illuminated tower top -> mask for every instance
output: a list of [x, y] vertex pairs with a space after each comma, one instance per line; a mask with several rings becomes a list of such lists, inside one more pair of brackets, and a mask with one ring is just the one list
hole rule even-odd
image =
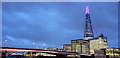
[[94, 34], [92, 28], [91, 20], [90, 15], [89, 7], [87, 5], [86, 9], [86, 13], [84, 14], [86, 14], [86, 18], [85, 29], [84, 35], [84, 39], [86, 39], [86, 40], [94, 38]]
[[86, 10], [86, 14], [89, 14], [90, 13], [89, 8], [87, 5]]

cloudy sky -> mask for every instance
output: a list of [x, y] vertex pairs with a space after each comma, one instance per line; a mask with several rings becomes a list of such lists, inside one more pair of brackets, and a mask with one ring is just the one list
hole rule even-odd
[[2, 6], [2, 10], [3, 20], [2, 19], [3, 27], [3, 46], [15, 47], [28, 48], [38, 48], [53, 47], [62, 48], [61, 46], [64, 44], [70, 44], [71, 40], [79, 39], [83, 39], [84, 37], [85, 19], [85, 10], [86, 6], [89, 6], [90, 10], [91, 18], [95, 36], [96, 38], [101, 33], [105, 35], [108, 39], [109, 48], [110, 47], [117, 47], [118, 41], [117, 43], [118, 35], [118, 15], [117, 17], [118, 10], [117, 3], [104, 2], [100, 3], [101, 2], [93, 3], [86, 3], [80, 2], [82, 3], [74, 2], [63, 2], [59, 3], [45, 2], [34, 2], [29, 3], [25, 2], [16, 2], [12, 3], [4, 2]]

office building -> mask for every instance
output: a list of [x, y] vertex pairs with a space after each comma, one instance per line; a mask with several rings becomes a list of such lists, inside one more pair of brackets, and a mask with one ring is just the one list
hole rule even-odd
[[63, 45], [63, 50], [66, 52], [72, 52], [71, 49], [72, 49], [71, 44], [67, 44]]
[[86, 40], [94, 38], [94, 34], [92, 28], [91, 20], [89, 7], [87, 5], [86, 10], [86, 14], [85, 12], [86, 16], [86, 20], [85, 27], [84, 35], [84, 39], [86, 39]]
[[91, 39], [89, 39], [90, 43], [90, 54], [94, 54], [94, 50], [97, 50], [104, 49], [108, 48], [107, 37], [103, 37], [105, 36], [102, 34], [101, 35], [95, 38]]
[[75, 52], [85, 54], [89, 54], [89, 44], [90, 44], [88, 40], [80, 39], [76, 39], [78, 40], [71, 40], [72, 50], [72, 52]]
[[43, 48], [43, 50], [55, 51], [59, 50], [57, 49], [59, 48], [53, 48], [49, 47], [51, 48]]

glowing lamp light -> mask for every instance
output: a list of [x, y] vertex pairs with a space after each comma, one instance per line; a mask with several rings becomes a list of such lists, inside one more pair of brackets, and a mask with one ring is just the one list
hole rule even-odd
[[6, 43], [8, 40], [5, 40]]
[[31, 43], [34, 44], [36, 43]]
[[42, 44], [45, 46], [47, 44]]

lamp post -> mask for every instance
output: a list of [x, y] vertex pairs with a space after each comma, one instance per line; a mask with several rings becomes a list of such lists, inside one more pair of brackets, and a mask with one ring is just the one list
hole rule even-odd
[[5, 40], [5, 47], [7, 47], [7, 44], [8, 40]]

